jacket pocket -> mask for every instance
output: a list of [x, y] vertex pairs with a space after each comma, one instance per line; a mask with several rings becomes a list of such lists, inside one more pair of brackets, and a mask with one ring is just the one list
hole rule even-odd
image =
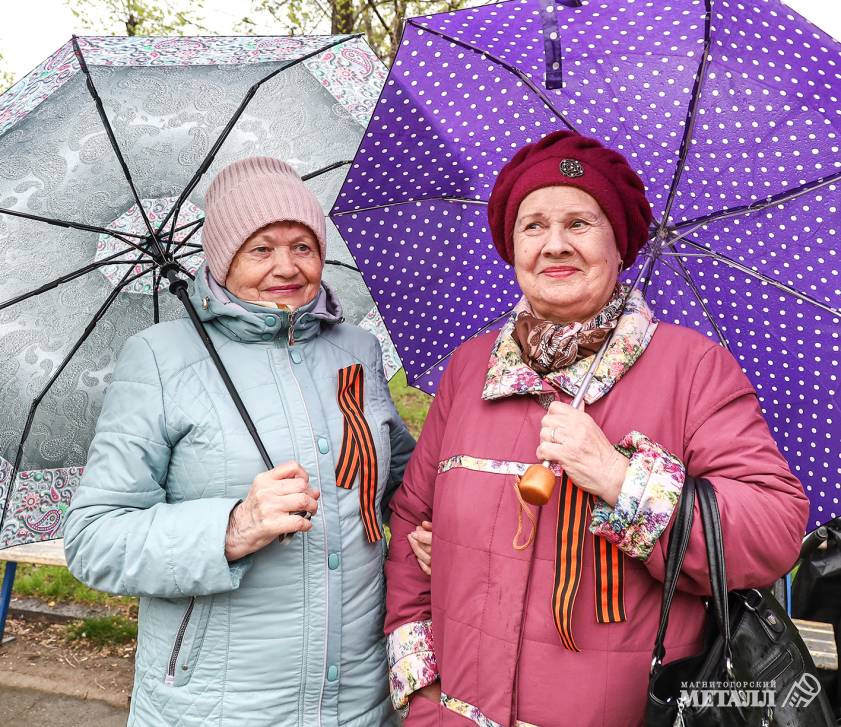
[[188, 602], [172, 639], [172, 645], [166, 665], [164, 680], [166, 685], [177, 687], [186, 685], [190, 680], [195, 669], [201, 648], [206, 634], [212, 603], [212, 597], [191, 597]]

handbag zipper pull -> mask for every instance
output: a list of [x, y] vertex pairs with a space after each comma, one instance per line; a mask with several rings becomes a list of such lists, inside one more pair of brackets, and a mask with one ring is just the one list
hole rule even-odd
[[770, 727], [773, 716], [773, 707], [767, 706], [764, 711], [761, 724], [761, 727]]
[[679, 698], [677, 702], [677, 712], [673, 727], [686, 727], [686, 725], [683, 714], [686, 704], [683, 698]]

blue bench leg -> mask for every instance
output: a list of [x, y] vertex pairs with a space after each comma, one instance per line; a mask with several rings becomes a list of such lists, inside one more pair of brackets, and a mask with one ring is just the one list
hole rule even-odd
[[16, 573], [17, 563], [12, 561], [6, 563], [5, 571], [2, 586], [0, 589], [0, 647], [4, 643], [13, 640], [14, 637], [4, 638], [5, 626], [11, 599], [13, 585]]
[[787, 614], [791, 617], [792, 607], [792, 582], [791, 573], [788, 573], [785, 577], [786, 606]]

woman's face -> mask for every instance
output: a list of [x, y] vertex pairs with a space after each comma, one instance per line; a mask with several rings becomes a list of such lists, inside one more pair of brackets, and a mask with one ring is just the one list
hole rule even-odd
[[313, 232], [306, 226], [295, 222], [275, 222], [261, 229], [248, 238], [235, 255], [224, 284], [229, 291], [239, 298], [248, 301], [261, 301], [281, 304], [293, 309], [300, 307], [314, 299], [320, 287], [323, 268], [318, 241]]
[[612, 227], [596, 200], [586, 192], [572, 186], [554, 186], [539, 189], [526, 196], [520, 205], [514, 231], [514, 266], [518, 283], [536, 315], [543, 319], [564, 323], [589, 320], [607, 303], [615, 287], [621, 262]]

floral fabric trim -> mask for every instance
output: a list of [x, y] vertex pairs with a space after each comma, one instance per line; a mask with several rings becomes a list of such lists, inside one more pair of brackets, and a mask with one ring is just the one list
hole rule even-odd
[[434, 682], [440, 678], [433, 647], [432, 620], [405, 623], [387, 636], [387, 654], [389, 669], [389, 684], [393, 706], [404, 716], [407, 709], [409, 697], [414, 692]]
[[[316, 51], [342, 36], [205, 37], [81, 37], [77, 40], [88, 66], [176, 66], [253, 64], [294, 60]], [[362, 41], [347, 36], [348, 42], [330, 49], [332, 55], [328, 58], [322, 56], [306, 61], [309, 72], [317, 65], [316, 78], [362, 126], [366, 125], [385, 78], [384, 66]], [[19, 122], [81, 71], [70, 41], [62, 47], [3, 94], [0, 103], [0, 135]]]
[[24, 471], [18, 472], [13, 487], [10, 482], [12, 469], [12, 463], [0, 457], [0, 506], [8, 497], [9, 503], [0, 536], [0, 548], [4, 548], [49, 540], [61, 537], [64, 518], [73, 494], [78, 486], [84, 471], [83, 467], [62, 468]]
[[440, 698], [442, 706], [472, 721], [481, 727], [504, 727], [499, 723], [497, 723], [484, 715], [477, 707], [442, 692]]
[[631, 432], [622, 439], [617, 448], [624, 453], [630, 451], [629, 465], [615, 508], [597, 498], [592, 514], [590, 529], [592, 533], [603, 537], [630, 556], [643, 561], [648, 559], [657, 541], [665, 529], [678, 502], [685, 478], [685, 466], [679, 459], [664, 448], [639, 432]]
[[[512, 461], [480, 458], [467, 455], [455, 455], [438, 463], [438, 474], [446, 472], [452, 469], [460, 468], [489, 473], [508, 475], [522, 476], [531, 464]], [[561, 471], [557, 465], [552, 465], [552, 469], [559, 475]]]
[[337, 101], [342, 108], [363, 128], [367, 126], [385, 82], [388, 71], [363, 39], [355, 38], [332, 48], [319, 55], [304, 62], [304, 66], [315, 78]]
[[[472, 721], [481, 727], [504, 727], [499, 723], [497, 723], [487, 717], [475, 706], [446, 694], [442, 692], [440, 700], [442, 706]], [[538, 727], [535, 725], [518, 720], [514, 723], [516, 727]]]
[[[544, 380], [558, 387], [573, 397], [594, 358], [586, 357], [560, 370], [541, 377], [523, 362], [520, 349], [512, 335], [517, 316], [529, 306], [524, 297], [515, 308], [505, 326], [501, 329], [490, 357], [488, 371], [482, 396], [486, 401], [513, 395], [540, 393], [545, 389]], [[629, 297], [617, 326], [615, 334], [589, 386], [584, 399], [587, 404], [591, 404], [606, 395], [643, 353], [656, 330], [657, 322], [639, 290], [634, 290]]]

